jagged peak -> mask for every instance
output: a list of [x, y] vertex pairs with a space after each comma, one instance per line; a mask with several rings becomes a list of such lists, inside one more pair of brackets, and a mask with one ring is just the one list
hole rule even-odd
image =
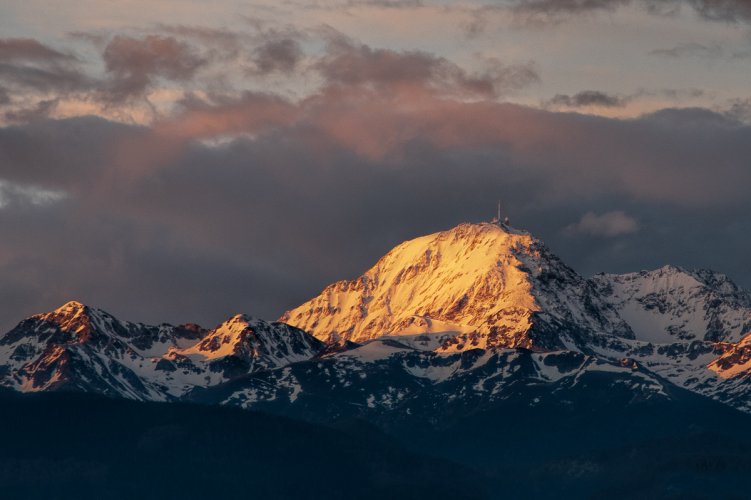
[[230, 317], [226, 320], [217, 326], [214, 330], [229, 329], [244, 329], [263, 320], [254, 317], [248, 314], [242, 313], [237, 313]]
[[242, 334], [248, 330], [263, 329], [272, 327], [272, 323], [245, 313], [237, 313], [218, 325], [213, 329], [208, 332], [204, 340], [218, 336], [238, 340]]
[[243, 322], [247, 323], [253, 321], [253, 319], [250, 315], [243, 313], [237, 313], [229, 318], [226, 322], [232, 323], [236, 323]]
[[74, 334], [79, 337], [82, 341], [88, 340], [96, 329], [108, 320], [113, 321], [115, 319], [103, 311], [89, 306], [77, 300], [72, 300], [67, 302], [51, 312], [43, 313], [32, 316], [32, 318], [57, 325], [60, 329]]
[[[317, 340], [305, 332], [292, 326], [280, 323], [272, 323], [246, 314], [240, 313], [232, 316], [205, 335], [198, 343], [186, 348], [171, 350], [174, 354], [190, 356], [197, 355], [204, 359], [216, 359], [228, 356], [239, 356], [247, 358], [256, 358], [263, 355], [271, 355], [276, 356], [278, 351], [281, 357], [296, 356], [300, 354], [288, 353], [288, 348], [284, 345], [292, 345], [297, 342], [306, 349], [316, 351], [322, 349]], [[306, 359], [311, 356], [302, 356]]]
[[82, 312], [84, 313], [90, 308], [82, 302], [75, 300], [70, 300], [54, 310], [53, 313], [63, 314], [67, 315], [72, 314], [74, 315]]
[[62, 321], [83, 320], [100, 322], [117, 321], [112, 315], [103, 310], [86, 304], [77, 300], [70, 300], [52, 311], [35, 315], [34, 317], [59, 323]]
[[652, 273], [665, 274], [690, 274], [690, 272], [683, 267], [672, 264], [666, 264], [652, 271]]

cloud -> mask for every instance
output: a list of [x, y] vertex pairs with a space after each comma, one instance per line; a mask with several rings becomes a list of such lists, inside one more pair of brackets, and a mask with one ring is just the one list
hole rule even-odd
[[186, 39], [203, 47], [208, 47], [212, 49], [212, 55], [219, 57], [227, 57], [231, 58], [236, 56], [238, 51], [242, 50], [246, 37], [241, 33], [225, 29], [202, 26], [191, 26], [163, 24], [159, 24], [155, 27], [155, 31], [163, 35], [171, 35], [180, 38]]
[[637, 93], [638, 97], [643, 95], [648, 96], [660, 95], [673, 100], [691, 99], [706, 96], [707, 92], [701, 89], [693, 88], [689, 88], [685, 89], [663, 89], [656, 91], [649, 91], [643, 90]]
[[195, 100], [183, 101], [183, 111], [173, 118], [159, 121], [152, 126], [160, 141], [169, 139], [188, 140], [236, 134], [261, 134], [277, 128], [291, 125], [299, 118], [302, 110], [285, 99], [273, 94], [250, 92], [246, 92], [237, 97], [215, 96], [211, 101]]
[[25, 90], [52, 91], [60, 94], [85, 90], [91, 88], [89, 79], [77, 70], [67, 67], [58, 65], [40, 66], [5, 64], [0, 62], [0, 80], [8, 86]]
[[687, 5], [699, 14], [701, 18], [711, 21], [746, 23], [751, 21], [751, 4], [746, 0], [688, 0], [684, 2], [680, 0], [508, 0], [507, 2], [516, 13], [525, 15], [548, 16], [576, 15], [604, 11], [613, 11], [621, 7], [636, 4], [640, 5], [649, 12], [660, 15], [668, 15], [677, 13], [683, 5]]
[[266, 41], [254, 49], [252, 59], [255, 66], [255, 71], [260, 74], [266, 74], [275, 72], [286, 73], [288, 74], [295, 70], [298, 64], [304, 58], [304, 53], [299, 42], [292, 38], [281, 38]]
[[14, 184], [0, 179], [0, 209], [4, 209], [10, 205], [22, 205], [43, 206], [52, 204], [63, 200], [66, 196], [65, 192], [59, 191], [48, 190], [32, 186], [26, 186]]
[[5, 38], [0, 40], [0, 82], [10, 88], [26, 90], [30, 89], [38, 91], [55, 91], [63, 93], [79, 90], [88, 87], [88, 78], [77, 69], [77, 59], [73, 56], [54, 49], [35, 40], [26, 38]]
[[613, 211], [600, 214], [592, 212], [586, 212], [577, 223], [568, 226], [564, 228], [564, 232], [569, 235], [582, 235], [611, 238], [635, 233], [639, 231], [639, 225], [636, 219], [628, 215], [622, 211]]
[[717, 44], [707, 45], [694, 42], [689, 43], [683, 43], [671, 48], [656, 49], [649, 52], [652, 55], [672, 58], [689, 57], [710, 58], [714, 59], [722, 56], [723, 50], [721, 46]]
[[0, 40], [0, 61], [57, 61], [75, 59], [71, 55], [65, 54], [46, 45], [36, 40], [28, 38], [5, 38]]
[[510, 2], [517, 12], [524, 13], [561, 14], [580, 13], [601, 10], [613, 10], [619, 7], [631, 4], [633, 0], [518, 0]]
[[[333, 280], [356, 276], [399, 241], [468, 221], [489, 220], [497, 198], [503, 197], [514, 224], [532, 231], [581, 272], [631, 270], [665, 262], [718, 268], [741, 280], [751, 281], [730, 249], [743, 247], [749, 206], [746, 187], [751, 181], [745, 160], [751, 153], [751, 128], [707, 110], [673, 110], [626, 121], [544, 111], [517, 105], [449, 99], [426, 87], [386, 95], [370, 88], [334, 86], [299, 102], [254, 93], [186, 103], [179, 115], [147, 127], [128, 126], [96, 118], [46, 120], [0, 129], [0, 178], [14, 185], [67, 193], [63, 201], [47, 205], [12, 203], [0, 210], [0, 228], [5, 240], [0, 252], [0, 317], [12, 321], [77, 297], [134, 320], [215, 323], [240, 310], [271, 319], [312, 295]], [[594, 239], [562, 235], [557, 221], [580, 219], [575, 228]], [[228, 136], [229, 140], [207, 147], [206, 138]], [[623, 212], [609, 211], [616, 203]], [[630, 238], [608, 238], [627, 233]]]
[[584, 107], [603, 107], [612, 108], [623, 107], [628, 103], [629, 99], [599, 91], [590, 90], [586, 90], [573, 95], [559, 94], [548, 101], [548, 105], [573, 108]]
[[31, 107], [16, 109], [8, 111], [3, 114], [4, 119], [8, 122], [20, 122], [24, 123], [47, 118], [51, 115], [58, 103], [58, 99], [49, 99], [45, 100], [41, 100]]
[[348, 5], [362, 5], [389, 8], [412, 8], [424, 6], [426, 4], [421, 0], [348, 0]]
[[709, 20], [729, 22], [747, 22], [751, 21], [751, 4], [746, 0], [689, 0], [689, 4], [703, 17]]
[[396, 51], [388, 49], [375, 49], [338, 36], [330, 39], [325, 56], [319, 60], [316, 66], [328, 83], [349, 86], [367, 85], [384, 88], [401, 87], [429, 87], [445, 93], [481, 97], [495, 97], [506, 92], [519, 89], [539, 81], [540, 77], [533, 64], [506, 65], [496, 59], [486, 60], [485, 69], [476, 73], [469, 73], [447, 59], [419, 51]]
[[191, 46], [172, 37], [150, 35], [140, 38], [117, 35], [107, 45], [102, 56], [111, 79], [106, 89], [107, 100], [123, 101], [140, 95], [158, 78], [176, 81], [189, 81], [206, 61], [198, 55]]
[[[658, 99], [663, 102], [667, 100], [678, 102], [691, 102], [698, 98], [707, 96], [707, 92], [700, 89], [686, 88], [688, 89], [639, 89], [627, 95], [622, 95], [595, 90], [585, 90], [572, 95], [566, 94], [558, 94], [546, 101], [542, 102], [541, 106], [548, 109], [578, 109], [583, 108], [587, 111], [602, 109], [613, 109], [624, 108], [641, 99], [647, 98]], [[724, 110], [721, 115], [729, 115]]]
[[746, 123], [751, 123], [751, 99], [731, 99], [729, 102], [724, 112], [729, 116]]

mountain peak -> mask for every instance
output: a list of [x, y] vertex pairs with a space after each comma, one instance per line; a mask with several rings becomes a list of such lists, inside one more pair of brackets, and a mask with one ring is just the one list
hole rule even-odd
[[62, 305], [53, 311], [53, 313], [69, 315], [74, 315], [85, 311], [89, 308], [84, 304], [76, 300], [71, 300]]
[[34, 317], [53, 324], [60, 328], [61, 330], [75, 335], [81, 338], [81, 340], [88, 340], [93, 332], [107, 314], [102, 311], [90, 307], [76, 300], [72, 300], [67, 302], [53, 311], [36, 315]]
[[285, 324], [271, 323], [243, 314], [236, 314], [207, 333], [205, 337], [194, 345], [186, 349], [173, 351], [173, 354], [191, 357], [210, 362], [218, 362], [221, 366], [215, 366], [216, 370], [227, 368], [236, 369], [237, 359], [242, 365], [245, 372], [258, 368], [267, 368], [279, 366], [287, 363], [311, 358], [323, 349], [323, 345], [308, 333]]
[[522, 236], [532, 236], [527, 231], [515, 228], [509, 224], [504, 222], [493, 221], [491, 222], [464, 222], [459, 224], [453, 228], [448, 230], [448, 232], [456, 231], [461, 233], [482, 232], [501, 233], [512, 234]]
[[[560, 340], [534, 338], [533, 325], [540, 322], [542, 315], [555, 316], [558, 325], [576, 323], [590, 330], [603, 327], [603, 322], [618, 322], [617, 314], [603, 305], [604, 310], [594, 315], [590, 311], [597, 301], [572, 309], [571, 304], [584, 300], [589, 291], [584, 280], [548, 251], [543, 244], [526, 232], [514, 229], [505, 224], [487, 223], [463, 223], [451, 229], [413, 239], [396, 246], [358, 279], [331, 284], [316, 298], [284, 314], [281, 320], [310, 332], [321, 340], [332, 341], [346, 340], [359, 342], [387, 335], [407, 336], [431, 333], [448, 351], [489, 346], [563, 348]], [[564, 291], [560, 283], [570, 284], [571, 291]], [[614, 325], [606, 325], [606, 331]]]
[[242, 313], [237, 313], [232, 316], [223, 322], [222, 325], [233, 325], [238, 324], [246, 326], [254, 320], [250, 315]]
[[666, 264], [650, 272], [658, 274], [667, 274], [671, 275], [676, 274], [688, 274], [688, 271], [681, 267], [676, 265], [670, 264]]

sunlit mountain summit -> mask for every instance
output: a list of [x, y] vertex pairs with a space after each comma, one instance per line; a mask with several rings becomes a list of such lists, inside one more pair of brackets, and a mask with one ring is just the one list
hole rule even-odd
[[457, 351], [476, 348], [511, 348], [522, 347], [534, 350], [555, 350], [578, 345], [583, 346], [595, 334], [633, 338], [633, 332], [610, 305], [598, 297], [591, 283], [579, 276], [529, 233], [515, 229], [504, 222], [462, 224], [452, 229], [410, 240], [395, 247], [358, 279], [331, 284], [320, 295], [283, 315], [280, 320], [304, 329], [323, 341], [365, 341], [384, 336], [403, 337], [404, 342], [417, 337], [423, 343], [428, 341], [439, 351]]

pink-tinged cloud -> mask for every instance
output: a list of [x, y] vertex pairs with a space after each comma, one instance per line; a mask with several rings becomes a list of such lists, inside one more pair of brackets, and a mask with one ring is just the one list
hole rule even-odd
[[387, 49], [375, 49], [342, 37], [333, 37], [329, 42], [326, 55], [317, 62], [316, 67], [330, 85], [341, 85], [346, 87], [363, 86], [379, 89], [409, 89], [414, 87], [427, 88], [439, 93], [455, 97], [490, 98], [539, 82], [540, 76], [532, 63], [525, 64], [507, 65], [496, 59], [487, 60], [484, 70], [472, 74], [447, 59], [423, 51], [398, 51]]
[[280, 97], [270, 94], [254, 93], [248, 92], [237, 98], [219, 98], [211, 103], [196, 101], [186, 102], [187, 110], [173, 118], [156, 122], [152, 128], [155, 134], [161, 138], [187, 140], [209, 138], [230, 134], [255, 134], [271, 129], [290, 125], [299, 118], [302, 108]]
[[59, 51], [34, 39], [26, 38], [6, 38], [0, 40], [0, 61], [16, 61], [20, 60], [31, 61], [58, 61], [74, 58], [70, 55]]
[[[470, 149], [494, 150], [513, 166], [515, 172], [526, 171], [558, 186], [550, 197], [565, 197], [600, 190], [626, 193], [636, 199], [661, 200], [687, 206], [726, 203], [745, 195], [742, 189], [724, 179], [740, 176], [745, 166], [735, 160], [717, 163], [719, 153], [737, 158], [751, 154], [751, 145], [737, 138], [747, 130], [721, 115], [704, 110], [667, 110], [635, 120], [621, 120], [547, 111], [513, 104], [490, 101], [467, 102], [446, 97], [428, 85], [400, 83], [377, 88], [330, 84], [314, 95], [298, 102], [267, 94], [247, 93], [238, 97], [214, 97], [211, 101], [187, 100], [182, 111], [145, 129], [143, 136], [119, 149], [115, 156], [128, 176], [142, 176], [169, 164], [199, 141], [237, 137], [282, 137], [291, 143], [303, 144], [321, 158], [346, 150], [370, 162], [402, 162], [415, 145], [442, 151]], [[706, 170], [709, 164], [716, 165], [713, 172]]]
[[108, 99], [118, 101], [142, 94], [151, 83], [157, 78], [179, 81], [189, 80], [206, 61], [196, 53], [191, 46], [172, 37], [151, 35], [140, 38], [117, 35], [108, 44], [103, 53], [103, 57], [107, 71], [113, 77], [106, 89]]

